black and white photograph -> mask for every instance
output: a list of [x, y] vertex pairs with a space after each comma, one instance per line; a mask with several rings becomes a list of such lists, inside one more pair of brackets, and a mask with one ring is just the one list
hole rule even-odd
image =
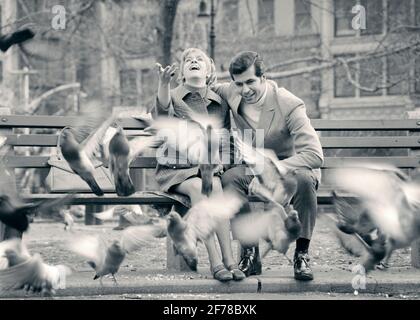
[[268, 318], [266, 310], [258, 302], [278, 300], [400, 300], [420, 300], [420, 0], [0, 0], [0, 300], [53, 300], [120, 300], [131, 304], [161, 301], [150, 309], [157, 319], [190, 318]]

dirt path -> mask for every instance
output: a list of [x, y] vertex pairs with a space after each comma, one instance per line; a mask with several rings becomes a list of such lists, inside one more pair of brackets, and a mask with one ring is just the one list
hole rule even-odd
[[[76, 223], [73, 232], [67, 232], [63, 230], [63, 225], [58, 223], [42, 223], [38, 222], [31, 224], [30, 231], [24, 236], [32, 253], [40, 253], [46, 262], [53, 264], [67, 264], [78, 270], [90, 269], [84, 260], [68, 250], [66, 244], [76, 237], [81, 234], [99, 234], [108, 240], [116, 239], [121, 236], [121, 231], [112, 230], [116, 223], [108, 223], [98, 226], [85, 226], [82, 221]], [[339, 245], [324, 219], [318, 219], [310, 249], [311, 263], [315, 266], [326, 266], [350, 270], [354, 264], [358, 263], [358, 259], [347, 254]], [[130, 254], [123, 264], [122, 268], [137, 269], [166, 269], [166, 239], [157, 239], [137, 252]], [[263, 259], [263, 270], [274, 270], [280, 266], [289, 264], [286, 258], [275, 252], [271, 252]], [[410, 267], [410, 248], [395, 251], [390, 261], [391, 267]], [[203, 268], [208, 267], [207, 254], [204, 245], [199, 245], [199, 267]], [[292, 245], [287, 256], [292, 257], [294, 249]], [[233, 247], [236, 254], [237, 247], [235, 244]]]

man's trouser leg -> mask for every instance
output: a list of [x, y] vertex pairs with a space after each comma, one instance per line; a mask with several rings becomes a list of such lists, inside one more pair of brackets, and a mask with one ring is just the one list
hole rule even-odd
[[[252, 174], [248, 174], [249, 169], [243, 166], [235, 167], [228, 170], [221, 177], [223, 189], [232, 188], [240, 194], [246, 200], [245, 203], [239, 212], [239, 214], [245, 214], [250, 213], [251, 209], [248, 200], [248, 186], [254, 177]], [[261, 274], [261, 267], [262, 269], [259, 253], [258, 242], [244, 247], [241, 246], [241, 257], [238, 266], [240, 270], [244, 272], [246, 276]], [[235, 226], [235, 219], [233, 219], [231, 223], [233, 239], [237, 239], [236, 235], [237, 233]]]

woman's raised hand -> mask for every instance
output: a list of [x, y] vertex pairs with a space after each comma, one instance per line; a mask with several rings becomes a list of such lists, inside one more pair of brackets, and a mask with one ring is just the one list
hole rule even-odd
[[164, 68], [163, 68], [161, 64], [157, 63], [156, 62], [156, 66], [158, 70], [158, 73], [160, 84], [164, 85], [168, 85], [169, 84], [177, 69], [177, 65], [175, 64], [173, 64]]

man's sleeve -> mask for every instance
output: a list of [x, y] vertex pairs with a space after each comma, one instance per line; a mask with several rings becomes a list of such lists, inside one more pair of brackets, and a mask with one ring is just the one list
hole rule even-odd
[[224, 83], [216, 83], [213, 85], [212, 85], [211, 89], [217, 93], [223, 100], [227, 101], [228, 99], [228, 94], [230, 83], [226, 82]]
[[286, 122], [289, 130], [294, 141], [296, 155], [280, 161], [280, 164], [289, 169], [307, 168], [312, 169], [316, 169], [321, 167], [324, 160], [322, 148], [318, 135], [310, 122], [310, 120], [306, 113], [306, 108], [303, 102], [288, 109], [289, 113], [286, 118]]

